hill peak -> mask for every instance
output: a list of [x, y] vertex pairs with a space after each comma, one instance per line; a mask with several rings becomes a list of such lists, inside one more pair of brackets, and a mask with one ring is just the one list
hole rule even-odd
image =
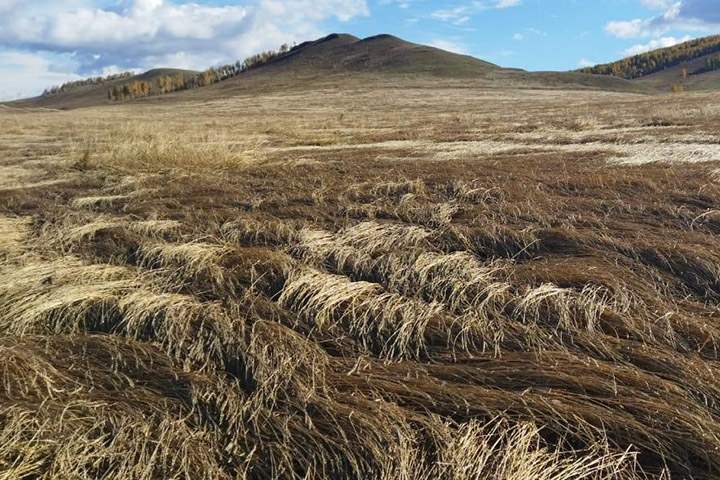
[[359, 38], [353, 35], [345, 33], [333, 33], [316, 41], [317, 42], [321, 42], [335, 40], [346, 41], [351, 42], [355, 42], [360, 40]]
[[297, 45], [285, 55], [256, 70], [255, 75], [268, 68], [276, 73], [279, 68], [290, 69], [294, 72], [332, 73], [345, 72], [361, 72], [429, 73], [437, 75], [469, 77], [485, 75], [489, 71], [500, 67], [479, 59], [450, 52], [427, 46], [411, 43], [389, 34], [380, 34], [361, 39], [349, 34], [333, 33], [322, 38]]
[[355, 43], [359, 41], [359, 38], [349, 34], [337, 33], [333, 33], [319, 39], [310, 41], [303, 42], [295, 46], [290, 50], [289, 55], [306, 49], [310, 47], [324, 45], [343, 45]]
[[381, 41], [393, 41], [399, 43], [405, 44], [410, 43], [400, 38], [390, 34], [380, 34], [372, 36], [359, 40], [364, 43], [369, 43]]

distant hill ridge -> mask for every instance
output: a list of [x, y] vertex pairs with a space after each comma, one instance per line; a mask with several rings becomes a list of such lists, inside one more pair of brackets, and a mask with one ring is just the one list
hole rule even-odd
[[57, 94], [70, 92], [84, 86], [106, 84], [118, 80], [126, 79], [134, 76], [135, 74], [130, 71], [126, 71], [126, 72], [94, 77], [73, 81], [67, 82], [59, 86], [55, 86], [45, 89], [41, 96], [46, 96], [57, 95]]
[[80, 86], [70, 92], [61, 92], [55, 95], [15, 101], [7, 104], [16, 107], [38, 107], [69, 109], [132, 101], [141, 101], [145, 97], [152, 97], [154, 101], [172, 102], [187, 99], [211, 99], [226, 98], [252, 91], [268, 91], [274, 88], [316, 88], [321, 85], [341, 87], [359, 82], [366, 84], [378, 81], [398, 81], [400, 76], [441, 84], [447, 81], [467, 82], [475, 87], [490, 88], [523, 88], [590, 89], [639, 93], [649, 93], [651, 88], [614, 77], [570, 72], [528, 72], [518, 69], [505, 68], [471, 56], [454, 53], [430, 46], [412, 43], [391, 35], [383, 34], [361, 39], [351, 35], [335, 33], [313, 41], [304, 42], [292, 48], [284, 46], [277, 51], [262, 52], [236, 64], [212, 68], [202, 72], [172, 69], [159, 69], [120, 80]]
[[[580, 72], [592, 74], [611, 75], [627, 79], [635, 79], [650, 75], [693, 60], [720, 53], [720, 35], [716, 35], [688, 41], [671, 47], [664, 48], [633, 56], [614, 62], [581, 69]], [[712, 65], [715, 59], [710, 57], [705, 64], [701, 63], [698, 69], [686, 73], [702, 73], [716, 69]], [[720, 68], [720, 62], [717, 67]]]
[[307, 70], [346, 71], [369, 71], [403, 73], [426, 73], [444, 76], [473, 76], [493, 70], [499, 70], [501, 67], [468, 55], [462, 55], [442, 50], [434, 47], [416, 44], [401, 39], [392, 35], [383, 34], [360, 39], [352, 35], [335, 33], [317, 40], [302, 43], [293, 48], [285, 55], [268, 62], [267, 67], [281, 67], [291, 65], [297, 71]]

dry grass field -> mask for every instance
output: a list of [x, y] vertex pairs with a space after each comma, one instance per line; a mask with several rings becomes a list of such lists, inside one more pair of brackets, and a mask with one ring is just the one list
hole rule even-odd
[[141, 102], [69, 111], [0, 108], [0, 478], [249, 479], [507, 480], [634, 479], [711, 479], [720, 477], [720, 99], [716, 94], [638, 95], [581, 91], [476, 88], [469, 82], [405, 80], [328, 88], [243, 92], [233, 98]]

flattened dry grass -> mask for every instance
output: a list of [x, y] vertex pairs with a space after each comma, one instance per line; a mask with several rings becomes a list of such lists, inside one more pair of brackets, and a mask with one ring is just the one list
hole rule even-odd
[[[432, 89], [363, 91], [364, 101], [328, 92], [245, 95], [208, 105], [140, 105], [73, 112], [15, 112], [3, 121], [15, 134], [0, 138], [0, 174], [7, 172], [0, 201], [0, 469], [7, 478], [249, 479], [506, 480], [714, 479], [720, 473], [720, 316], [719, 185], [717, 163], [672, 164], [668, 159], [713, 160], [720, 111], [713, 99], [682, 96], [671, 113], [661, 99], [569, 92], [461, 92], [434, 85]], [[611, 160], [620, 154], [649, 164], [621, 166]], [[129, 126], [128, 120], [144, 115], [143, 123]]]
[[[418, 358], [424, 355], [426, 336], [430, 336], [429, 329], [440, 330], [436, 335], [442, 335], [442, 330], [450, 328], [451, 320], [444, 317], [443, 306], [405, 299], [398, 295], [383, 291], [379, 285], [366, 282], [353, 282], [341, 276], [330, 275], [310, 270], [291, 275], [279, 299], [281, 305], [305, 318], [321, 329], [338, 327], [350, 336], [357, 339], [366, 349], [384, 358]], [[450, 337], [449, 331], [445, 336]]]

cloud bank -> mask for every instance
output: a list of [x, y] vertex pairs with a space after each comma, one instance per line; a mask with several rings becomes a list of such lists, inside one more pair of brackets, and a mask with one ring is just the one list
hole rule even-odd
[[609, 22], [605, 28], [607, 32], [619, 38], [657, 37], [671, 30], [690, 31], [710, 31], [720, 29], [720, 7], [717, 0], [685, 0], [681, 1], [667, 0], [641, 0], [644, 5], [660, 11], [658, 15], [645, 19], [639, 19], [616, 21]]
[[671, 36], [652, 40], [644, 44], [636, 44], [624, 50], [624, 54], [627, 56], [632, 56], [644, 53], [649, 51], [673, 46], [693, 39], [691, 35], [688, 35], [678, 38]]
[[162, 66], [198, 69], [214, 64], [235, 61], [262, 50], [322, 35], [320, 23], [332, 17], [343, 22], [369, 13], [366, 0], [260, 0], [244, 5], [183, 3], [174, 3], [169, 0], [123, 0], [111, 2], [99, 0], [35, 0], [31, 2], [16, 0], [0, 0], [0, 75], [9, 80], [0, 86], [0, 100], [37, 93], [45, 87], [84, 76], [130, 69], [146, 69]]
[[497, 9], [504, 9], [522, 5], [522, 0], [475, 0], [467, 2], [460, 2], [460, 4], [446, 8], [436, 10], [431, 13], [431, 18], [443, 21], [451, 21], [455, 23], [466, 23], [470, 18], [470, 16], [486, 10]]

